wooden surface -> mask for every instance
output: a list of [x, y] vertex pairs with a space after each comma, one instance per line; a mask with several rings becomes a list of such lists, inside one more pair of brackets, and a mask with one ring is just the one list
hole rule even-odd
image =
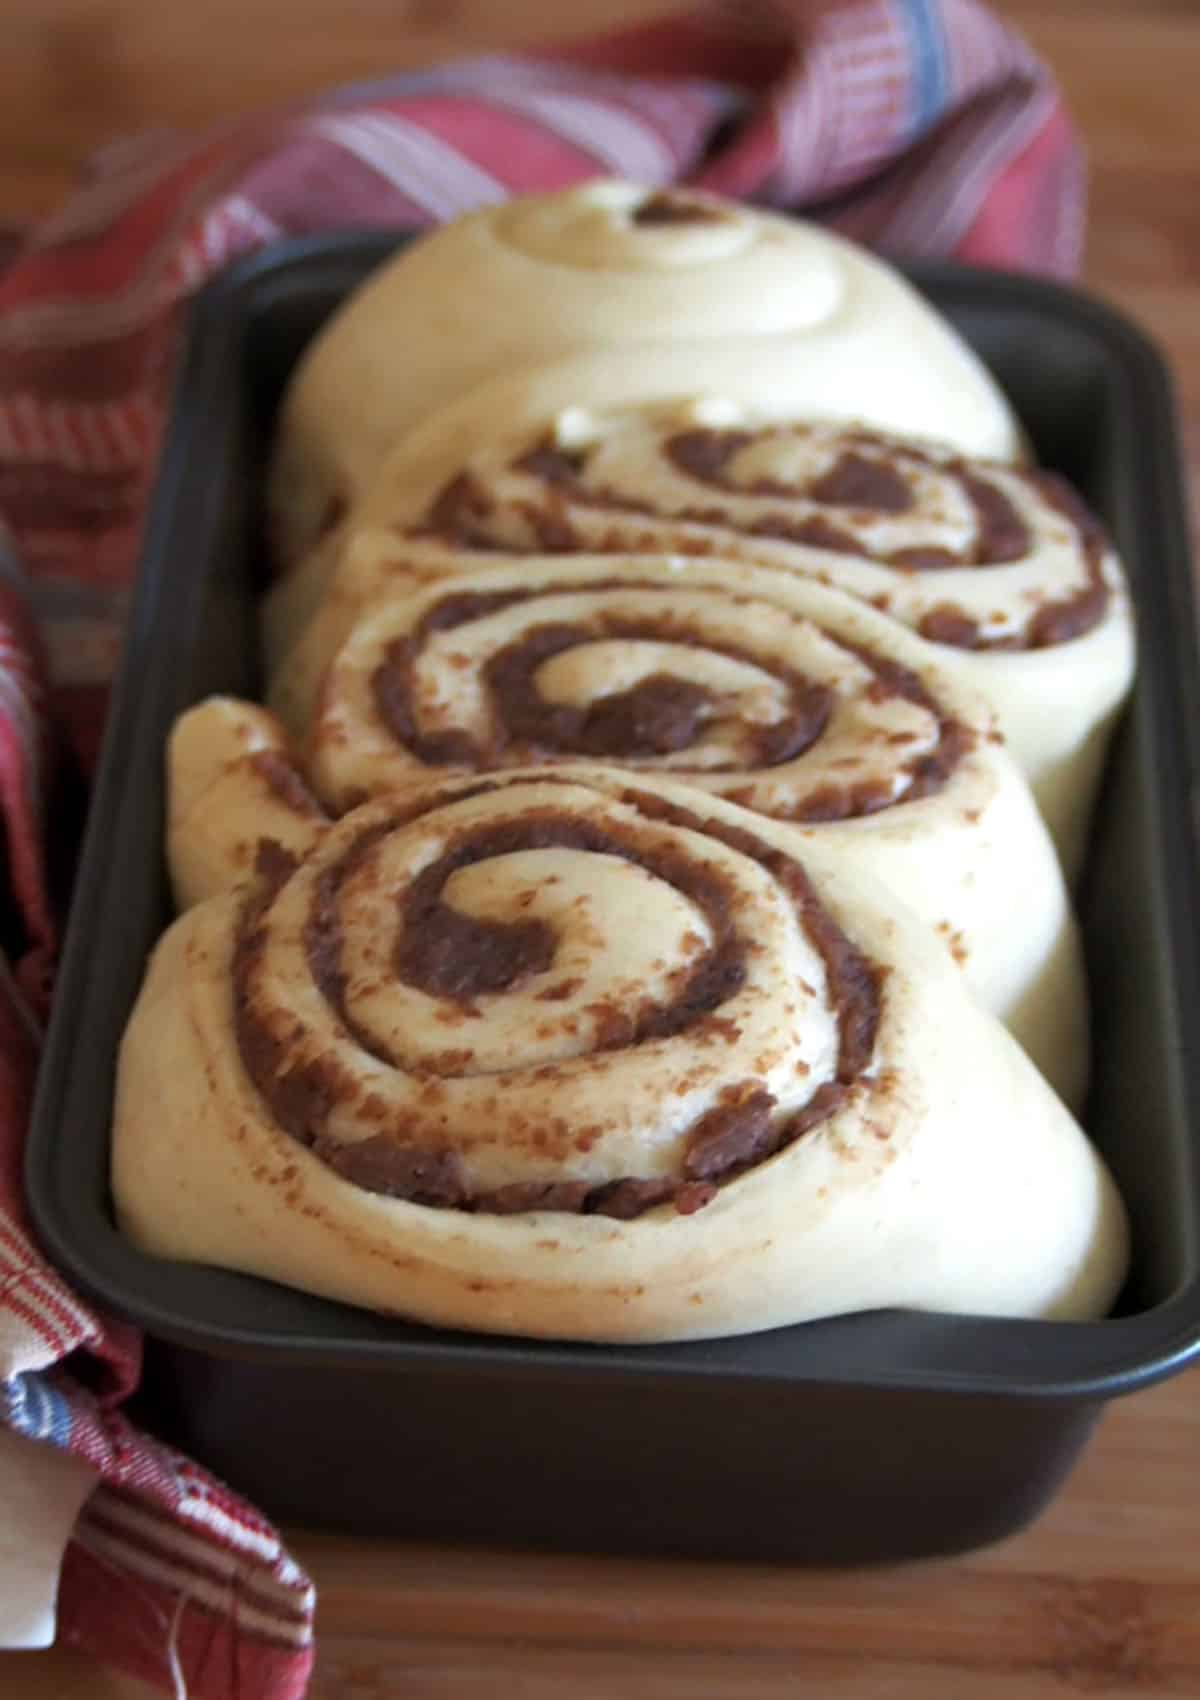
[[[318, 1664], [308, 1700], [701, 1700], [1164, 1700], [1196, 1700], [1200, 1693], [1200, 1497], [1195, 1480], [1200, 1438], [1200, 1379], [1185, 1376], [1113, 1407], [1065, 1491], [1032, 1531], [966, 1559], [853, 1573], [451, 1552], [405, 1545], [296, 1535], [293, 1548], [317, 1579], [320, 1594]], [[99, 1672], [79, 1656], [54, 1653], [0, 1656], [2, 1700], [142, 1700], [148, 1689]]]
[[[58, 204], [88, 153], [119, 134], [152, 126], [194, 126], [302, 97], [338, 79], [370, 76], [464, 52], [570, 35], [677, 10], [681, 0], [573, 0], [566, 7], [547, 0], [205, 0], [203, 6], [165, 0], [0, 0], [0, 227], [30, 218]], [[1092, 155], [1092, 210], [1085, 280], [1140, 317], [1173, 355], [1184, 389], [1193, 441], [1200, 447], [1200, 315], [1195, 310], [1200, 262], [1200, 107], [1192, 92], [1200, 87], [1200, 0], [994, 0], [1056, 68]]]
[[[1200, 1381], [1191, 1375], [1115, 1406], [1061, 1497], [1032, 1531], [966, 1560], [853, 1574], [486, 1555], [295, 1535], [294, 1549], [319, 1584], [319, 1659], [309, 1700], [493, 1700], [842, 1700], [1155, 1700], [1200, 1694]], [[447, 15], [457, 18], [456, 42], [504, 41], [564, 22], [655, 8], [609, 0], [551, 9], [531, 0], [507, 7], [350, 0], [336, 45], [303, 25], [329, 5], [291, 0], [292, 42], [254, 50], [254, 17], [269, 18], [271, 6], [241, 7], [237, 35], [205, 34], [176, 23], [182, 9], [155, 1], [5, 0], [5, 60], [0, 66], [0, 221], [52, 203], [63, 191], [72, 161], [104, 134], [151, 120], [197, 121], [240, 104], [295, 95], [329, 75], [378, 73], [405, 58], [437, 56]], [[1193, 474], [1200, 471], [1200, 5], [1109, 0], [1021, 0], [1008, 6], [1058, 69], [1092, 150], [1093, 188], [1087, 281], [1140, 319], [1170, 353], [1184, 402]], [[131, 1700], [149, 1692], [61, 1652], [0, 1656], [0, 1700]], [[183, 75], [190, 54], [211, 72]]]

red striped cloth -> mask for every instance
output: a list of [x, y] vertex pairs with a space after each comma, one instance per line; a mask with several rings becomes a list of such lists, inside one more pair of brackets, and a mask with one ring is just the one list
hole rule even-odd
[[339, 226], [426, 224], [517, 192], [608, 174], [659, 184], [680, 180], [773, 204], [804, 207], [847, 234], [896, 255], [952, 255], [987, 264], [1070, 273], [1079, 258], [1083, 203], [1081, 162], [1052, 80], [1020, 40], [973, 0], [789, 0], [759, 4], [727, 4], [562, 54], [483, 59], [337, 92], [303, 107], [226, 126], [199, 138], [151, 136], [110, 147], [63, 209], [37, 231], [0, 277], [0, 505], [14, 559], [0, 578], [0, 806], [7, 835], [10, 973], [0, 982], [0, 1418], [16, 1431], [87, 1457], [100, 1473], [66, 1553], [59, 1599], [60, 1638], [194, 1700], [280, 1700], [303, 1693], [311, 1661], [313, 1590], [272, 1529], [249, 1507], [191, 1462], [131, 1426], [121, 1408], [139, 1376], [139, 1341], [130, 1329], [78, 1302], [29, 1241], [20, 1193], [20, 1153], [57, 935], [45, 851], [62, 849], [66, 816], [47, 812], [52, 752], [64, 733], [86, 770], [94, 759], [158, 443], [182, 304], [220, 265], [276, 239]]

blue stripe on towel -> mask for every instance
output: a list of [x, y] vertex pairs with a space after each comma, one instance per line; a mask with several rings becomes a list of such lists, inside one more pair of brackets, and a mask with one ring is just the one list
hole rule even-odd
[[945, 38], [939, 9], [933, 0], [902, 0], [897, 9], [909, 36], [912, 70], [911, 78], [912, 104], [909, 117], [910, 135], [919, 134], [930, 127], [942, 114], [945, 108], [949, 78]]

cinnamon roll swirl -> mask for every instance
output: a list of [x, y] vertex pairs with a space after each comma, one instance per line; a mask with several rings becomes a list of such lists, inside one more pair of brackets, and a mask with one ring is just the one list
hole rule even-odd
[[278, 554], [284, 564], [297, 560], [363, 494], [390, 445], [426, 417], [481, 383], [588, 350], [609, 350], [606, 403], [686, 396], [700, 384], [794, 413], [855, 419], [1003, 457], [1017, 453], [1018, 437], [1012, 414], [982, 365], [945, 322], [886, 264], [814, 225], [691, 191], [652, 191], [628, 182], [596, 181], [477, 210], [421, 238], [373, 276], [319, 333], [292, 381], [285, 401], [270, 494]]
[[311, 783], [335, 811], [438, 769], [477, 771], [601, 760], [675, 776], [785, 823], [804, 841], [825, 841], [881, 879], [946, 941], [983, 1003], [1004, 1020], [1070, 1105], [1081, 1103], [1088, 1075], [1086, 1000], [1077, 934], [1051, 840], [984, 701], [938, 666], [932, 648], [868, 606], [793, 575], [733, 562], [677, 557], [541, 557], [477, 568], [398, 598], [373, 571], [353, 619], [347, 602], [327, 606], [283, 675], [273, 703], [304, 743]]
[[[476, 550], [560, 552], [657, 550], [757, 561], [828, 583], [863, 599], [936, 645], [943, 665], [958, 672], [993, 703], [1010, 746], [1030, 781], [1070, 873], [1078, 868], [1111, 726], [1130, 686], [1134, 664], [1133, 621], [1121, 567], [1099, 523], [1061, 479], [1036, 469], [978, 460], [858, 428], [765, 420], [726, 399], [681, 408], [562, 414], [553, 429], [504, 427], [513, 410], [473, 412], [473, 430], [486, 444], [462, 460], [462, 433], [444, 419], [399, 448], [356, 518], [357, 540], [344, 561], [344, 578], [361, 583], [412, 548], [415, 562], [449, 544]], [[284, 587], [280, 602], [299, 607], [298, 587]], [[341, 571], [329, 587], [336, 604]]]
[[1120, 1284], [1126, 1255], [1124, 1214], [1105, 1169], [1066, 1111], [1000, 1027], [963, 994], [950, 964], [875, 885], [814, 843], [800, 848], [781, 826], [676, 782], [599, 769], [424, 783], [350, 812], [300, 857], [266, 843], [250, 880], [189, 910], [160, 941], [120, 1051], [112, 1183], [121, 1226], [147, 1252], [223, 1265], [426, 1323], [512, 1334], [608, 1341], [669, 1340], [742, 1333], [880, 1304], [1059, 1318], [1102, 1315]]

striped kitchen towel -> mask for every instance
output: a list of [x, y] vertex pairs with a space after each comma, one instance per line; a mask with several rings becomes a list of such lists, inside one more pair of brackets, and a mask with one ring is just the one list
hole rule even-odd
[[58, 1600], [59, 1637], [168, 1690], [206, 1700], [279, 1700], [305, 1692], [312, 1656], [313, 1589], [266, 1521], [200, 1468], [131, 1425], [122, 1408], [139, 1377], [139, 1341], [129, 1328], [77, 1300], [31, 1243], [21, 1201], [21, 1149], [57, 938], [53, 875], [71, 848], [75, 818], [60, 776], [93, 765], [168, 394], [181, 311], [191, 293], [222, 264], [277, 239], [335, 227], [428, 224], [513, 193], [609, 174], [659, 185], [680, 180], [765, 203], [803, 207], [848, 235], [899, 256], [939, 255], [1067, 274], [1079, 259], [1083, 204], [1081, 160], [1051, 78], [1023, 43], [975, 0], [742, 0], [555, 54], [480, 59], [335, 92], [301, 107], [224, 126], [197, 139], [157, 134], [110, 147], [62, 210], [37, 230], [0, 276], [0, 516], [20, 563], [0, 572], [0, 802], [8, 851], [0, 978], [0, 1425], [82, 1459], [96, 1475], [64, 1554]]

